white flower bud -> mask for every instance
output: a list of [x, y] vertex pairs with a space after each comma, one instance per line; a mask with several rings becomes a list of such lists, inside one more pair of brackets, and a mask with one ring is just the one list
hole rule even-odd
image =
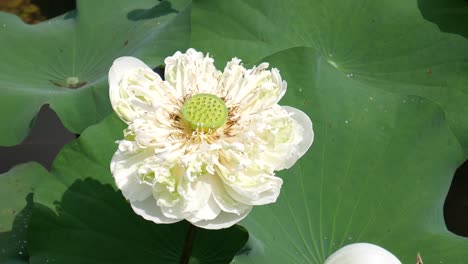
[[391, 253], [383, 248], [373, 244], [365, 243], [354, 243], [346, 246], [338, 250], [328, 257], [324, 264], [401, 264], [401, 262]]

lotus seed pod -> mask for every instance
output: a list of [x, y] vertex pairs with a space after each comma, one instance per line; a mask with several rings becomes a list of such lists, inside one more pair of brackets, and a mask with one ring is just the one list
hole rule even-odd
[[182, 110], [182, 117], [183, 121], [189, 125], [192, 129], [197, 130], [201, 130], [207, 132], [210, 130], [214, 130], [222, 126], [226, 122], [228, 115], [228, 110], [224, 102], [218, 97], [214, 95], [210, 94], [196, 94], [187, 100], [184, 104]]
[[402, 264], [393, 254], [381, 247], [372, 244], [366, 243], [354, 243], [346, 246], [333, 253], [330, 257], [328, 257], [324, 264]]

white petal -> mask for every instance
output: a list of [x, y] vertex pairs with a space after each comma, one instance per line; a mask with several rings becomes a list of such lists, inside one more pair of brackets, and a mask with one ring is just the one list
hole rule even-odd
[[228, 213], [239, 214], [240, 214], [246, 210], [252, 206], [250, 205], [244, 204], [239, 202], [239, 201], [234, 200], [227, 192], [223, 184], [222, 184], [220, 179], [217, 180], [212, 182], [213, 197], [219, 207], [223, 211]]
[[224, 189], [228, 195], [225, 197], [231, 197], [241, 205], [261, 205], [275, 202], [279, 194], [283, 182], [281, 178], [266, 173], [260, 169], [254, 164], [244, 170], [239, 171], [229, 167], [228, 163], [226, 167], [220, 164], [217, 167], [217, 172], [220, 178], [223, 182]]
[[206, 206], [210, 199], [212, 191], [211, 190], [211, 184], [209, 180], [205, 179], [207, 177], [200, 177], [198, 180], [187, 187], [191, 189], [188, 193], [189, 197], [187, 197], [187, 207], [184, 209], [190, 212], [195, 212]]
[[[124, 74], [138, 68], [143, 68], [151, 70], [145, 63], [138, 59], [134, 57], [126, 56], [122, 57], [120, 57], [115, 60], [114, 60], [113, 64], [110, 69], [109, 74], [109, 82], [110, 86], [116, 85], [121, 81]], [[112, 92], [116, 91], [117, 90], [111, 88]]]
[[109, 95], [112, 107], [119, 117], [124, 121], [128, 123], [134, 119], [138, 114], [138, 110], [129, 102], [127, 100], [129, 96], [129, 92], [121, 88], [121, 83], [123, 80], [125, 75], [137, 69], [146, 69], [151, 70], [147, 65], [138, 59], [133, 57], [120, 57], [114, 61], [109, 71], [108, 82], [109, 80]]
[[285, 169], [292, 167], [296, 162], [300, 158], [305, 154], [312, 144], [314, 139], [314, 135], [312, 123], [310, 119], [305, 113], [298, 109], [292, 107], [286, 106], [282, 106], [288, 113], [293, 114], [291, 116], [295, 121], [300, 128], [296, 129], [297, 136], [302, 138], [300, 142], [297, 144], [296, 149], [290, 156], [285, 159], [283, 165]]
[[257, 114], [248, 116], [239, 121], [240, 125], [243, 126], [246, 133], [242, 134], [238, 140], [242, 140], [246, 148], [245, 152], [256, 166], [265, 169], [280, 170], [291, 167], [307, 150], [311, 145], [313, 138], [313, 133], [311, 121], [303, 112], [291, 107], [282, 107], [276, 105]]
[[114, 110], [121, 119], [126, 123], [130, 123], [136, 119], [144, 116], [145, 114], [154, 112], [158, 108], [163, 108], [167, 111], [173, 111], [176, 107], [172, 104], [181, 97], [168, 82], [163, 82], [160, 77], [141, 61], [132, 57], [122, 57], [115, 60], [109, 72], [109, 94], [111, 103]]
[[177, 222], [183, 220], [181, 219], [173, 218], [169, 218], [163, 215], [159, 206], [157, 206], [155, 199], [152, 197], [150, 197], [143, 201], [135, 201], [131, 202], [131, 206], [135, 213], [136, 213], [141, 216], [145, 219], [160, 224], [168, 224]]
[[179, 94], [183, 96], [198, 93], [205, 93], [216, 94], [215, 90], [218, 82], [218, 77], [221, 73], [215, 68], [213, 59], [208, 56], [204, 56], [204, 54], [193, 49], [188, 49], [186, 53], [177, 52], [172, 56], [165, 58], [165, 81], [169, 83], [177, 92]]
[[279, 196], [281, 188], [283, 182], [281, 178], [275, 176], [260, 175], [256, 176], [246, 176], [249, 177], [254, 177], [253, 181], [256, 181], [248, 185], [242, 183], [242, 176], [237, 180], [241, 183], [232, 183], [226, 182], [225, 185], [226, 190], [229, 194], [232, 197], [236, 200], [247, 205], [263, 205], [272, 203], [276, 202], [278, 196]]
[[184, 219], [190, 214], [186, 212], [185, 211], [185, 202], [180, 200], [176, 201], [174, 205], [170, 206], [167, 206], [166, 202], [162, 202], [161, 196], [160, 196], [157, 201], [157, 205], [160, 209], [162, 214], [167, 218], [172, 219]]
[[137, 171], [139, 166], [145, 159], [151, 155], [149, 152], [142, 152], [138, 154], [131, 153], [131, 154], [121, 152], [117, 151], [112, 158], [110, 168], [115, 181], [116, 185], [122, 192], [125, 198], [131, 201], [141, 201], [146, 199], [150, 196], [152, 192], [152, 188], [146, 184], [140, 182], [138, 178]]
[[221, 212], [218, 216], [218, 217], [212, 220], [211, 220], [192, 222], [192, 224], [198, 227], [199, 227], [207, 229], [219, 229], [228, 228], [232, 226], [240, 221], [248, 215], [252, 208], [251, 207], [239, 214], [240, 215], [225, 212]]
[[200, 208], [196, 211], [187, 217], [187, 220], [191, 222], [196, 222], [206, 220], [210, 220], [214, 219], [221, 213], [221, 209], [220, 208], [212, 196], [210, 196], [210, 198], [203, 207]]
[[287, 86], [286, 82], [282, 80], [278, 69], [274, 68], [268, 71], [268, 63], [263, 63], [251, 69], [245, 69], [241, 64], [239, 59], [233, 58], [226, 66], [219, 82], [220, 87], [219, 90], [221, 94], [226, 94], [229, 99], [228, 108], [232, 105], [240, 105], [240, 110], [243, 114], [256, 113], [269, 108], [278, 102], [285, 93]]

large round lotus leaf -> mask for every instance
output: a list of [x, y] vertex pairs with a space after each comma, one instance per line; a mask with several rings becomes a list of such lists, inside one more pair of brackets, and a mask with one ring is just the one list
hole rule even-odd
[[[43, 182], [37, 189], [35, 196], [35, 202], [28, 235], [28, 246], [31, 264], [48, 263], [86, 264], [119, 263], [179, 263], [183, 255], [189, 224], [185, 221], [169, 225], [158, 225], [135, 214], [121, 193], [115, 189], [109, 169], [110, 160], [117, 147], [116, 140], [122, 137], [123, 124], [113, 115], [99, 124], [88, 129], [75, 141], [66, 146], [56, 159], [51, 172], [54, 176]], [[239, 249], [246, 243], [249, 234], [239, 226], [217, 231], [199, 229], [195, 230], [190, 257], [190, 263], [228, 263]]]
[[[281, 50], [301, 46], [314, 48], [324, 63], [334, 66], [336, 75], [348, 75], [374, 89], [383, 89], [407, 95], [418, 95], [437, 102], [445, 112], [451, 128], [463, 147], [465, 153], [468, 153], [468, 76], [468, 39], [461, 36], [442, 32], [436, 24], [424, 19], [418, 7], [417, 1], [399, 0], [387, 0], [377, 1], [359, 0], [353, 1], [331, 0], [324, 1], [312, 0], [283, 1], [279, 0], [247, 0], [225, 1], [198, 0], [193, 4], [192, 20], [193, 46], [211, 53], [221, 62], [236, 56], [250, 64]], [[421, 4], [428, 13], [443, 5], [428, 0]], [[450, 26], [454, 15], [445, 15], [437, 18], [437, 22], [446, 22]], [[456, 14], [457, 10], [450, 9], [449, 14]], [[463, 15], [467, 8], [458, 10]], [[466, 23], [459, 25], [466, 29]]]
[[161, 1], [143, 0], [132, 1], [118, 0], [86, 1], [77, 1], [77, 10], [36, 25], [26, 25], [16, 16], [0, 12], [0, 145], [13, 145], [18, 143], [27, 135], [31, 121], [43, 104], [49, 104], [57, 113], [66, 127], [73, 132], [80, 133], [88, 126], [97, 122], [110, 113], [111, 109], [108, 98], [107, 74], [113, 60], [120, 56], [127, 55], [143, 56], [149, 64], [155, 66], [163, 62], [163, 58], [177, 50], [186, 49], [189, 29], [188, 13], [186, 9], [188, 0]]
[[358, 242], [370, 242], [384, 247], [393, 253], [404, 263], [413, 263], [419, 251], [425, 263], [463, 263], [468, 257], [468, 239], [459, 237], [447, 231], [443, 218], [443, 203], [451, 182], [452, 175], [462, 160], [462, 151], [456, 138], [449, 129], [442, 110], [435, 104], [421, 97], [394, 95], [371, 87], [365, 82], [337, 72], [335, 67], [312, 48], [295, 48], [264, 59], [281, 69], [282, 76], [288, 81], [289, 90], [281, 103], [299, 107], [307, 112], [314, 122], [315, 141], [307, 155], [292, 169], [278, 173], [285, 181], [278, 202], [272, 205], [256, 208], [243, 223], [249, 232], [251, 239], [241, 254], [235, 258], [235, 263], [308, 263], [321, 264], [332, 253], [347, 244]]
[[16, 167], [6, 173], [0, 175], [0, 263], [23, 263], [19, 260], [27, 261], [28, 257], [27, 248], [26, 237], [33, 201], [33, 193], [37, 185], [49, 175], [46, 169], [35, 163], [28, 163]]

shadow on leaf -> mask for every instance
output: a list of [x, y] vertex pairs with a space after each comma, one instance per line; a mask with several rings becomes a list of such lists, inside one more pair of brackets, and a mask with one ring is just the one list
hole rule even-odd
[[418, 0], [418, 5], [421, 12], [424, 18], [438, 25], [441, 30], [445, 32], [458, 34], [468, 39], [468, 27], [466, 26], [468, 22], [468, 1], [464, 0]]
[[[114, 190], [110, 185], [104, 185], [94, 179], [76, 180], [63, 194], [61, 201], [56, 202], [54, 210], [38, 203], [34, 205], [33, 214], [29, 235], [29, 249], [32, 261], [38, 263], [52, 261], [71, 264], [80, 263], [154, 263], [178, 263], [181, 257], [189, 224], [185, 220], [171, 225], [156, 224], [146, 220], [135, 214], [128, 203], [119, 192]], [[247, 232], [238, 226], [227, 229], [216, 231], [210, 231], [199, 229], [194, 240], [191, 259], [195, 259], [200, 263], [229, 263], [233, 256], [245, 243], [248, 237]]]
[[27, 262], [28, 258], [27, 245], [26, 238], [27, 234], [27, 230], [30, 218], [33, 204], [33, 194], [29, 193], [25, 198], [26, 202], [26, 206], [17, 214], [13, 222], [11, 231], [5, 232], [0, 232], [0, 263], [15, 263], [15, 261], [19, 263], [22, 261]]
[[172, 6], [170, 2], [168, 2], [164, 1], [160, 3], [151, 8], [147, 9], [135, 9], [131, 11], [127, 14], [127, 18], [130, 20], [134, 21], [151, 19], [164, 16], [173, 13], [178, 13], [178, 11], [172, 8]]

